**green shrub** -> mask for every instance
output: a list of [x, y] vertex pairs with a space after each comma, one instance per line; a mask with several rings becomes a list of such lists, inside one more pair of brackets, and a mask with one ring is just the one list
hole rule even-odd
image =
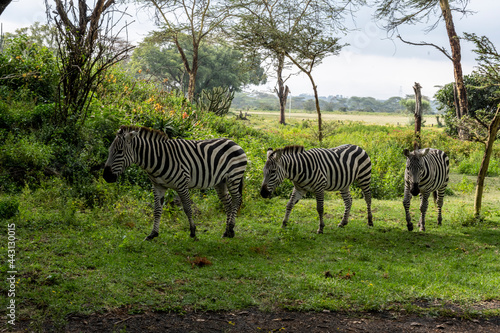
[[0, 199], [0, 219], [9, 219], [15, 216], [19, 211], [19, 203], [18, 199], [10, 197], [8, 197]]

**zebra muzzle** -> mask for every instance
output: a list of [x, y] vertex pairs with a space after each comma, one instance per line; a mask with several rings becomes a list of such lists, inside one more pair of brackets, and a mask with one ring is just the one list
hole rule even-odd
[[109, 183], [113, 183], [117, 181], [118, 176], [112, 172], [111, 167], [109, 166], [105, 166], [104, 170], [103, 175], [104, 180]]
[[411, 187], [410, 192], [413, 196], [415, 196], [419, 195], [420, 192], [419, 185], [418, 183], [413, 183]]
[[263, 184], [265, 185], [262, 185], [260, 193], [263, 198], [270, 198], [272, 194], [272, 192], [268, 190], [267, 184]]

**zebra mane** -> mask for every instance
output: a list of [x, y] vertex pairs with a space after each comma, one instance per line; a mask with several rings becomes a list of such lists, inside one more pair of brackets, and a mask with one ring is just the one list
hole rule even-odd
[[289, 145], [291, 146], [287, 146], [281, 149], [282, 150], [282, 154], [288, 155], [295, 154], [299, 154], [304, 152], [305, 150], [303, 146], [297, 145]]
[[161, 138], [170, 139], [170, 138], [166, 133], [159, 130], [152, 129], [150, 128], [132, 125], [121, 125], [120, 128], [119, 133], [134, 131], [136, 131], [140, 134], [145, 134], [149, 133], [154, 134]]

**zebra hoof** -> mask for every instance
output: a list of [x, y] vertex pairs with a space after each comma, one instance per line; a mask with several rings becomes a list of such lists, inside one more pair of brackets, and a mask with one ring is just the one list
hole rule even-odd
[[149, 235], [143, 240], [146, 241], [150, 241], [159, 235], [158, 232], [154, 231], [152, 231], [150, 235]]
[[345, 225], [346, 224], [340, 223], [336, 226], [339, 228], [343, 228]]
[[319, 229], [318, 229], [316, 233], [319, 234], [323, 234], [323, 230]]
[[413, 224], [408, 224], [407, 227], [408, 231], [413, 231]]
[[223, 235], [223, 238], [234, 238], [235, 234], [234, 230], [226, 230]]

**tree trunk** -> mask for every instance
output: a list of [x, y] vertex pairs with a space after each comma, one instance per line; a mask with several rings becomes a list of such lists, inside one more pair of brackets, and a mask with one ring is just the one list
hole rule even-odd
[[416, 150], [420, 149], [421, 145], [421, 134], [422, 112], [422, 101], [421, 88], [422, 88], [419, 83], [415, 82], [415, 84], [413, 87], [415, 94], [415, 103], [416, 101], [414, 113], [415, 123], [415, 131], [414, 150]]
[[6, 8], [11, 2], [13, 0], [1, 0], [0, 3], [0, 16]]
[[284, 68], [285, 60], [285, 54], [279, 54], [278, 57], [278, 63], [277, 74], [278, 86], [275, 90], [279, 99], [280, 109], [280, 118], [279, 123], [284, 125], [286, 124], [285, 117], [286, 104], [287, 96], [289, 91], [287, 85], [285, 89], [285, 87], [283, 79], [282, 74]]
[[317, 87], [312, 76], [310, 72], [305, 72], [308, 76], [311, 82], [313, 88], [315, 100], [316, 109], [318, 117], [318, 138], [320, 145], [321, 145], [323, 137], [322, 122], [321, 112], [319, 102], [319, 98], [317, 90]]
[[193, 102], [194, 101], [194, 97], [196, 86], [196, 79], [198, 67], [198, 51], [199, 49], [198, 44], [193, 42], [193, 50], [192, 65], [189, 71], [188, 72], [189, 76], [188, 91], [188, 98], [189, 102]]
[[[460, 41], [455, 29], [449, 4], [449, 0], [440, 0], [440, 5], [445, 22], [450, 44], [451, 51], [454, 70], [454, 75], [456, 86], [458, 105], [454, 105], [457, 109], [457, 115], [459, 119], [468, 114], [468, 108], [467, 95], [463, 77], [461, 62], [461, 52]], [[463, 140], [467, 139], [467, 135], [466, 131], [459, 129], [459, 137]]]
[[485, 150], [479, 172], [476, 185], [476, 189], [474, 207], [474, 212], [476, 217], [480, 216], [482, 202], [482, 198], [484, 187], [484, 182], [487, 172], [496, 136], [500, 127], [500, 107], [498, 107], [495, 116], [490, 124], [488, 128], [488, 136], [487, 140], [485, 144]]

